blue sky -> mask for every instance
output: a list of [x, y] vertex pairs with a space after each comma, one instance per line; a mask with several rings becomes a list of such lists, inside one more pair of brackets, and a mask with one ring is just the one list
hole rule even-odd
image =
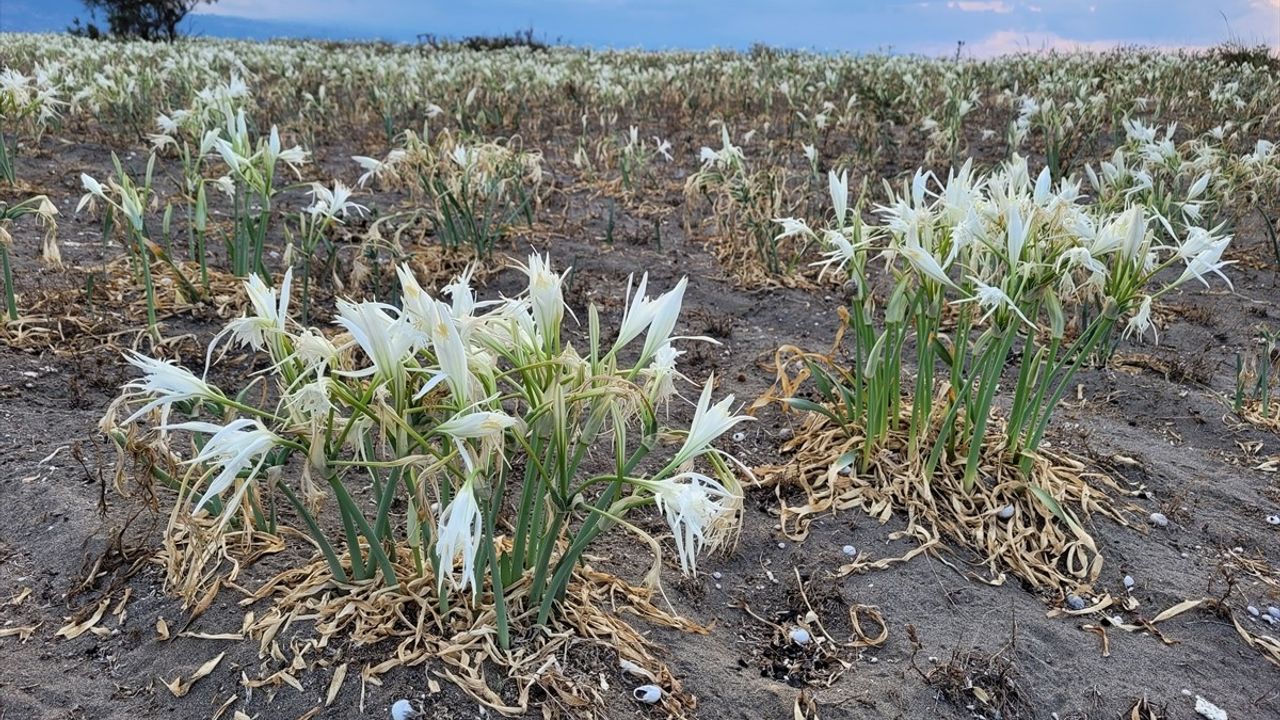
[[[281, 36], [412, 41], [419, 32], [451, 37], [500, 33], [528, 27], [546, 39], [597, 47], [692, 48], [725, 47], [744, 48], [757, 41], [783, 47], [829, 51], [893, 51], [937, 55], [954, 53], [957, 41], [964, 40], [968, 54], [986, 56], [1018, 50], [1080, 47], [1097, 49], [1132, 44], [1167, 47], [1198, 47], [1216, 44], [1233, 36], [1280, 49], [1280, 0], [577, 0], [493, 0], [489, 2], [442, 0], [223, 0], [199, 8], [188, 29], [201, 35], [264, 38]], [[0, 0], [0, 31], [57, 31], [84, 12], [78, 0]]]

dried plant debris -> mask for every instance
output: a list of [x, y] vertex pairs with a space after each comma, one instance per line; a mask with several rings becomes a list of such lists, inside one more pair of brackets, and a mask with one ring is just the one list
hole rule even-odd
[[[836, 589], [826, 586], [824, 597], [815, 604], [810, 596], [815, 586], [795, 571], [793, 584], [787, 594], [785, 606], [774, 609], [764, 615], [758, 614], [743, 598], [730, 603], [755, 623], [743, 630], [743, 639], [749, 644], [749, 657], [740, 659], [740, 664], [757, 668], [762, 676], [799, 688], [831, 686], [853, 667], [863, 649], [882, 646], [888, 637], [888, 625], [878, 608], [843, 601]], [[832, 633], [837, 623], [847, 627], [848, 636], [838, 640]], [[847, 613], [847, 617], [838, 617], [832, 609], [837, 608]]]
[[[946, 463], [940, 464], [930, 483], [923, 481], [920, 461], [895, 452], [893, 440], [876, 456], [870, 472], [858, 473], [837, 461], [862, 442], [822, 416], [809, 415], [782, 449], [789, 459], [787, 464], [755, 468], [755, 475], [764, 486], [777, 488], [783, 531], [797, 542], [806, 538], [811, 519], [832, 511], [859, 509], [883, 523], [895, 515], [906, 517], [907, 529], [893, 533], [893, 539], [907, 537], [917, 541], [917, 548], [902, 559], [878, 559], [862, 554], [839, 569], [839, 575], [877, 569], [926, 551], [938, 554], [948, 542], [976, 553], [976, 564], [985, 568], [984, 581], [999, 584], [1008, 571], [1035, 588], [1075, 590], [1095, 583], [1102, 568], [1102, 558], [1092, 537], [1083, 524], [1090, 516], [1099, 515], [1125, 525], [1129, 514], [1111, 498], [1129, 492], [1107, 476], [1089, 472], [1079, 460], [1045, 449], [1036, 455], [1029, 481], [1006, 462], [1000, 450], [1001, 438], [995, 434], [984, 451], [981, 482], [969, 490], [962, 489], [962, 468]], [[803, 503], [788, 502], [786, 492], [796, 488], [803, 493]]]
[[[575, 572], [558, 612], [543, 628], [536, 625], [537, 606], [516, 612], [509, 618], [516, 641], [509, 650], [501, 648], [494, 631], [496, 620], [493, 607], [458, 604], [443, 608], [432, 577], [424, 577], [390, 588], [373, 581], [341, 585], [334, 582], [323, 558], [278, 573], [239, 601], [247, 609], [241, 634], [258, 645], [260, 664], [241, 681], [247, 688], [301, 689], [307, 673], [323, 673], [330, 695], [357, 677], [363, 698], [367, 687], [381, 685], [383, 675], [400, 668], [423, 669], [430, 677], [452, 682], [480, 705], [502, 714], [522, 715], [538, 708], [551, 716], [592, 717], [609, 699], [641, 679], [662, 689], [659, 704], [670, 717], [686, 717], [697, 704], [667, 668], [657, 647], [631, 624], [631, 619], [700, 634], [708, 630], [654, 606], [652, 592], [586, 566]], [[183, 578], [192, 618], [199, 617], [218, 595], [240, 588], [240, 573], [255, 561], [282, 550], [280, 537], [224, 533], [214, 546], [225, 573]], [[170, 563], [175, 553], [208, 552], [193, 534], [179, 533], [160, 557]], [[523, 607], [527, 581], [508, 590], [507, 603], [512, 610]], [[198, 677], [173, 680], [174, 695], [184, 692]], [[398, 561], [411, 573], [413, 558], [406, 553]], [[179, 570], [190, 565], [177, 560], [172, 567]], [[241, 633], [225, 633], [217, 637], [226, 640]], [[346, 648], [336, 656], [327, 649]], [[614, 680], [601, 683], [601, 674]]]

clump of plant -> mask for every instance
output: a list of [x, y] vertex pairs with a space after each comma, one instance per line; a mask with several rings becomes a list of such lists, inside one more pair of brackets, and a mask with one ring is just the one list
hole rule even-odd
[[618, 168], [623, 189], [627, 192], [633, 192], [644, 178], [652, 174], [651, 166], [656, 157], [661, 157], [669, 163], [672, 159], [670, 143], [655, 136], [652, 140], [652, 146], [641, 139], [637, 126], [631, 126], [623, 141], [618, 142], [616, 150]]
[[774, 219], [787, 212], [784, 168], [775, 167], [752, 171], [741, 148], [732, 142], [726, 125], [721, 124], [721, 147], [718, 151], [708, 147], [701, 148], [702, 167], [686, 181], [685, 193], [690, 199], [700, 195], [708, 200], [716, 228], [714, 242], [722, 263], [731, 268], [740, 281], [759, 282], [791, 275], [800, 265], [810, 244], [802, 241], [799, 247], [791, 247], [790, 236], [777, 236]]
[[[867, 508], [891, 495], [891, 506], [941, 520], [955, 536], [1002, 558], [1032, 584], [1056, 586], [1095, 578], [1101, 561], [1068, 500], [1088, 512], [1104, 508], [1080, 478], [1080, 466], [1041, 447], [1051, 418], [1081, 369], [1110, 348], [1119, 335], [1154, 333], [1150, 309], [1161, 297], [1192, 280], [1205, 283], [1228, 263], [1220, 259], [1231, 237], [1195, 227], [1174, 245], [1158, 244], [1147, 210], [1137, 205], [1115, 214], [1080, 203], [1079, 184], [1071, 179], [1054, 184], [1047, 168], [1033, 181], [1024, 160], [1017, 158], [987, 176], [976, 174], [968, 163], [942, 182], [920, 173], [900, 192], [887, 187], [888, 202], [876, 209], [883, 222], [871, 227], [849, 206], [844, 179], [830, 175], [834, 215], [820, 231], [797, 219], [781, 220], [785, 234], [810, 236], [829, 247], [825, 266], [846, 272], [854, 291], [837, 353], [822, 356], [785, 347], [779, 357], [780, 395], [788, 406], [811, 414], [792, 446], [810, 452], [815, 471], [830, 485], [825, 503], [852, 491]], [[883, 260], [890, 283], [878, 293], [868, 268], [877, 259]], [[1024, 524], [1037, 530], [1022, 537], [1013, 529]], [[796, 395], [809, 380], [813, 399]], [[876, 493], [866, 492], [857, 478], [873, 483]]]
[[360, 184], [376, 179], [385, 187], [407, 186], [426, 201], [425, 213], [436, 239], [447, 249], [467, 248], [481, 258], [489, 258], [498, 244], [507, 237], [512, 227], [521, 221], [532, 226], [543, 177], [540, 153], [520, 150], [515, 143], [495, 141], [467, 142], [452, 133], [442, 132], [433, 139], [425, 131], [420, 135], [412, 131], [405, 131], [402, 146], [393, 150], [382, 160], [360, 156], [353, 158], [365, 171]]
[[[254, 275], [245, 284], [253, 312], [230, 322], [207, 349], [212, 362], [231, 346], [263, 354], [269, 367], [241, 388], [226, 391], [180, 366], [134, 353], [129, 360], [143, 375], [127, 385], [103, 425], [120, 443], [144, 443], [180, 461], [183, 473], [164, 477], [177, 493], [174, 519], [192, 513], [210, 525], [213, 538], [233, 528], [273, 532], [286, 522], [303, 528], [323, 557], [333, 581], [342, 584], [374, 582], [395, 588], [427, 578], [441, 610], [459, 604], [493, 610], [493, 630], [507, 648], [514, 623], [547, 622], [591, 543], [612, 528], [628, 529], [655, 551], [654, 582], [662, 555], [659, 543], [627, 519], [637, 509], [655, 507], [668, 522], [682, 571], [693, 572], [700, 552], [734, 540], [742, 494], [729, 456], [713, 446], [716, 439], [747, 418], [732, 413], [732, 395], [712, 403], [713, 381], [706, 382], [689, 426], [672, 425], [664, 412], [680, 381], [673, 335], [686, 283], [650, 298], [646, 275], [629, 292], [626, 314], [616, 332], [605, 333], [594, 305], [588, 312], [588, 342], [580, 349], [564, 340], [563, 278], [536, 253], [521, 270], [528, 276], [528, 291], [515, 298], [478, 302], [465, 274], [443, 289], [447, 302], [424, 291], [407, 267], [399, 269], [403, 306], [338, 300], [335, 336], [297, 323], [291, 311], [291, 271], [274, 290]], [[192, 555], [179, 581], [202, 577], [206, 555]], [[278, 497], [293, 513], [276, 512]], [[335, 512], [337, 531], [322, 515]]]
[[13, 241], [9, 228], [14, 220], [29, 215], [34, 215], [46, 228], [42, 256], [47, 263], [60, 264], [60, 256], [56, 243], [56, 217], [58, 211], [45, 195], [38, 195], [16, 203], [0, 202], [0, 271], [3, 275], [5, 314], [9, 321], [18, 321], [19, 315], [12, 264], [11, 251]]
[[1233, 400], [1233, 409], [1236, 414], [1254, 424], [1280, 430], [1280, 331], [1269, 331], [1264, 329], [1260, 331], [1257, 348], [1254, 352], [1236, 355], [1236, 384]]
[[[48, 124], [58, 118], [58, 107], [65, 104], [58, 98], [58, 88], [49, 74], [42, 72], [26, 75], [14, 68], [8, 67], [0, 71], [0, 179], [11, 186], [17, 183], [15, 163], [19, 148], [18, 135], [24, 132], [38, 141]], [[6, 138], [6, 133], [12, 137], [12, 141]]]
[[114, 154], [112, 158], [115, 175], [104, 184], [86, 174], [80, 176], [85, 192], [77, 206], [77, 212], [87, 208], [94, 211], [98, 202], [103, 203], [102, 220], [102, 234], [104, 241], [109, 241], [119, 227], [122, 243], [128, 254], [132, 269], [140, 279], [145, 295], [148, 330], [154, 340], [160, 339], [157, 310], [158, 304], [153, 264], [160, 262], [186, 301], [195, 301], [202, 296], [200, 291], [188, 278], [170, 251], [169, 233], [170, 225], [168, 214], [162, 226], [162, 244], [153, 239], [153, 229], [146, 220], [147, 210], [155, 198], [152, 185], [156, 155], [150, 156], [140, 182], [131, 177]]

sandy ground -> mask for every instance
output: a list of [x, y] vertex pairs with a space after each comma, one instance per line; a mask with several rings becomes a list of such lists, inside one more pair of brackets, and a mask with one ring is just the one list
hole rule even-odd
[[[1117, 718], [1144, 696], [1171, 718], [1190, 718], [1198, 694], [1240, 719], [1280, 717], [1280, 670], [1244, 644], [1225, 617], [1193, 611], [1159, 625], [1165, 641], [1149, 633], [1107, 632], [1109, 655], [1097, 634], [1081, 629], [1101, 617], [1048, 618], [1059, 601], [1022, 588], [1014, 577], [994, 587], [961, 572], [973, 558], [946, 552], [949, 565], [926, 555], [879, 572], [831, 578], [849, 543], [871, 558], [901, 555], [911, 545], [888, 540], [901, 522], [880, 523], [857, 512], [820, 517], [806, 543], [794, 544], [780, 534], [773, 491], [749, 492], [740, 547], [730, 556], [707, 558], [693, 580], [668, 567], [664, 582], [673, 610], [711, 629], [705, 636], [642, 625], [696, 701], [699, 718], [791, 718], [802, 690], [822, 718], [994, 717], [964, 681], [1005, 696], [1004, 718]], [[259, 718], [359, 717], [360, 684], [348, 680], [332, 706], [322, 709], [328, 674], [302, 675], [303, 693], [288, 687], [247, 693], [237, 685], [261, 667], [255, 643], [156, 637], [157, 618], [179, 629], [185, 618], [180, 602], [164, 593], [162, 569], [144, 561], [165, 520], [110, 489], [113, 451], [95, 429], [100, 416], [130, 372], [99, 330], [87, 335], [67, 326], [67, 338], [50, 346], [0, 347], [0, 629], [35, 626], [30, 638], [0, 637], [0, 719], [208, 717], [232, 694], [241, 696], [230, 708]], [[1223, 597], [1247, 628], [1274, 633], [1246, 616], [1244, 607], [1280, 604], [1280, 594], [1224, 562], [1232, 553], [1280, 564], [1280, 532], [1263, 518], [1280, 510], [1277, 475], [1253, 469], [1280, 450], [1280, 436], [1239, 424], [1222, 398], [1233, 386], [1234, 352], [1249, 346], [1255, 327], [1280, 317], [1277, 268], [1265, 266], [1261, 235], [1245, 225], [1239, 232], [1234, 292], [1190, 287], [1173, 297], [1161, 345], [1121, 344], [1120, 357], [1147, 359], [1083, 373], [1080, 394], [1064, 403], [1050, 432], [1051, 440], [1145, 493], [1128, 528], [1101, 519], [1089, 525], [1106, 559], [1098, 589], [1124, 596], [1123, 576], [1132, 576], [1138, 608], [1129, 619], [1148, 618], [1188, 598]], [[548, 158], [561, 188], [542, 209], [536, 243], [576, 270], [568, 301], [582, 319], [589, 302], [601, 304], [607, 322], [620, 316], [627, 272], [648, 270], [653, 288], [691, 277], [679, 334], [710, 336], [721, 342], [686, 355], [685, 373], [698, 382], [715, 371], [722, 390], [749, 401], [767, 389], [772, 377], [762, 366], [780, 343], [824, 350], [834, 333], [840, 288], [754, 290], [735, 286], [705, 246], [681, 230], [686, 206], [676, 186], [648, 195], [644, 207], [568, 185], [568, 164]], [[23, 158], [22, 177], [59, 204], [66, 273], [40, 267], [38, 231], [26, 224], [16, 229], [17, 286], [24, 299], [51, 293], [68, 307], [87, 308], [86, 279], [121, 251], [102, 244], [96, 220], [74, 213], [79, 173], [107, 174], [110, 147], [46, 142], [38, 156]], [[773, 621], [804, 611], [797, 576], [833, 637], [848, 636], [850, 604], [876, 607], [888, 625], [884, 645], [847, 653], [849, 668], [830, 687], [783, 669], [789, 649], [740, 606]], [[448, 685], [428, 696], [425, 670], [396, 670], [363, 697], [366, 715], [380, 718], [398, 697], [420, 699], [429, 718], [481, 717], [477, 705]], [[606, 683], [606, 718], [651, 716], [628, 696], [633, 683], [606, 657], [585, 657], [577, 670], [583, 682]], [[777, 463], [780, 438], [793, 421], [767, 409], [731, 449], [749, 464]], [[103, 636], [54, 637], [66, 617], [130, 590], [124, 618], [108, 615]], [[594, 566], [638, 580], [649, 559], [628, 538], [614, 534], [594, 548]], [[239, 629], [238, 595], [228, 590], [187, 630], [212, 633]], [[165, 329], [207, 341], [222, 321], [207, 309], [170, 319]], [[223, 663], [179, 700], [162, 685], [225, 651]], [[489, 276], [481, 296], [519, 290], [518, 274], [508, 269]], [[353, 175], [345, 149], [323, 148], [317, 152], [324, 170]], [[380, 648], [335, 647], [337, 657], [376, 658]], [[609, 203], [615, 203], [614, 244], [603, 243]], [[531, 239], [518, 230], [508, 251], [519, 256]], [[1144, 518], [1155, 510], [1168, 515], [1168, 527], [1152, 527]], [[101, 559], [103, 572], [82, 587], [86, 569]], [[99, 297], [92, 312], [111, 313], [112, 299]], [[653, 218], [660, 218], [661, 247], [653, 240]], [[372, 206], [396, 197], [361, 197]], [[141, 557], [140, 571], [120, 580]]]

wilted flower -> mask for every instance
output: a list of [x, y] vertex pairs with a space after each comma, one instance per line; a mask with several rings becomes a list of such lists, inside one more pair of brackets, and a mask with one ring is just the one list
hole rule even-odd
[[696, 571], [696, 557], [710, 541], [721, 534], [715, 531], [715, 525], [730, 521], [734, 510], [731, 501], [734, 497], [721, 483], [705, 475], [694, 472], [684, 472], [660, 481], [651, 481], [644, 484], [653, 491], [655, 504], [662, 511], [671, 530], [683, 572], [689, 574]]
[[[475, 577], [475, 561], [483, 536], [483, 520], [474, 489], [474, 476], [462, 485], [440, 515], [435, 548], [441, 567], [437, 573], [437, 585], [442, 588], [445, 577], [449, 577], [456, 589], [463, 590], [470, 586], [476, 595], [480, 589]], [[461, 578], [453, 581], [453, 567], [456, 559], [460, 554], [462, 558]]]
[[[258, 420], [241, 418], [222, 426], [210, 423], [194, 421], [164, 426], [168, 430], [183, 430], [212, 434], [199, 453], [186, 463], [203, 465], [222, 469], [209, 483], [204, 493], [194, 506], [198, 511], [213, 497], [219, 495], [229, 487], [244, 469], [254, 466], [248, 474], [249, 481], [254, 478], [266, 460], [266, 454], [280, 442], [280, 438], [266, 428]], [[235, 505], [247, 484], [237, 492], [227, 509]]]
[[125, 391], [152, 398], [121, 423], [128, 424], [156, 408], [163, 408], [166, 413], [173, 403], [197, 399], [217, 401], [224, 398], [222, 393], [184, 368], [171, 362], [158, 360], [133, 351], [125, 358], [130, 364], [144, 372], [144, 377], [131, 381], [124, 386]]

